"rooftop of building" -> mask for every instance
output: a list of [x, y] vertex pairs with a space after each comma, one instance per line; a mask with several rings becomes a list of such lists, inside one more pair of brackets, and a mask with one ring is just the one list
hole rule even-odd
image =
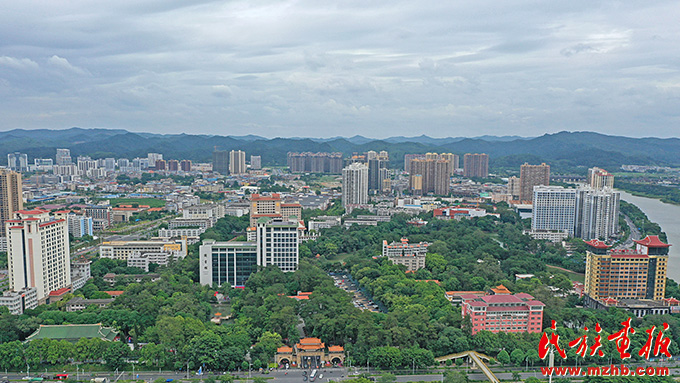
[[604, 242], [597, 239], [593, 239], [589, 241], [584, 241], [586, 244], [594, 248], [603, 249], [607, 249], [611, 247]]
[[634, 242], [643, 246], [654, 248], [658, 248], [660, 247], [662, 248], [667, 247], [665, 248], [672, 246], [669, 244], [667, 244], [661, 241], [657, 235], [649, 235], [644, 238], [640, 240], [634, 240]]

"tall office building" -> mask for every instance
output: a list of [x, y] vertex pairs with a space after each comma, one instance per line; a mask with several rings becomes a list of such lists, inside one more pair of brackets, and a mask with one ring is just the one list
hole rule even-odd
[[588, 246], [584, 287], [586, 296], [586, 305], [590, 299], [598, 300], [607, 298], [620, 299], [642, 299], [663, 300], [665, 295], [669, 244], [664, 243], [656, 236], [648, 236], [643, 239], [634, 241], [636, 245], [636, 249], [616, 250], [608, 250], [608, 246], [601, 241], [593, 240], [586, 242]]
[[257, 242], [241, 242], [235, 241], [221, 242], [217, 242], [213, 240], [205, 240], [199, 248], [200, 266], [200, 270], [199, 277], [201, 285], [206, 285], [210, 286], [214, 285], [221, 286], [227, 284], [233, 287], [245, 286], [247, 280], [251, 274], [257, 271]]
[[28, 159], [27, 154], [16, 152], [14, 153], [10, 153], [7, 155], [8, 159], [8, 169], [18, 172], [28, 172]]
[[574, 236], [576, 220], [577, 189], [566, 189], [562, 187], [548, 186], [535, 186], [534, 190], [532, 216], [532, 231], [555, 230], [566, 231], [569, 236]]
[[212, 168], [213, 172], [219, 173], [223, 175], [229, 174], [229, 153], [226, 151], [222, 151], [214, 150], [213, 155]]
[[68, 165], [72, 163], [72, 159], [71, 157], [70, 150], [68, 149], [57, 149], [56, 158], [56, 164], [59, 165]]
[[595, 167], [588, 170], [588, 181], [591, 187], [596, 189], [609, 188], [614, 188], [614, 175], [606, 171], [606, 170]]
[[364, 205], [368, 203], [368, 167], [365, 165], [357, 162], [349, 165], [342, 170], [342, 199], [343, 207], [346, 208], [352, 205]]
[[0, 237], [5, 237], [5, 222], [8, 220], [13, 218], [15, 212], [23, 209], [22, 182], [21, 174], [8, 170], [0, 168]]
[[254, 170], [258, 170], [262, 169], [261, 156], [259, 156], [251, 155], [250, 159], [251, 169]]
[[534, 186], [548, 186], [550, 178], [550, 166], [543, 163], [540, 165], [530, 165], [526, 163], [521, 166], [520, 173], [520, 186], [519, 201], [531, 201], [533, 198], [533, 190]]
[[231, 150], [229, 156], [229, 168], [230, 174], [242, 174], [246, 173], [246, 152], [239, 150]]
[[71, 286], [69, 241], [67, 224], [64, 219], [53, 219], [48, 212], [40, 210], [21, 210], [15, 213], [15, 219], [7, 220], [6, 225], [7, 233], [10, 289], [16, 291], [32, 287], [37, 288], [37, 298], [40, 303], [45, 302], [50, 292]]
[[476, 153], [466, 153], [464, 156], [464, 177], [479, 177], [483, 178], [488, 176], [488, 166], [489, 158], [487, 154], [483, 153], [480, 154]]
[[586, 240], [595, 239], [607, 239], [615, 234], [619, 232], [619, 218], [620, 192], [614, 190], [610, 188], [595, 189], [590, 187], [583, 187], [578, 189], [577, 217], [576, 222], [575, 236]]

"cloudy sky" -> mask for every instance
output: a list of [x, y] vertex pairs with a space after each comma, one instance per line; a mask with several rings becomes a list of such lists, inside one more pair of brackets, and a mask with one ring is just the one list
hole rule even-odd
[[253, 134], [265, 136], [350, 136], [356, 134], [372, 137], [427, 134], [435, 137], [493, 135], [537, 136], [547, 132], [587, 130], [626, 136], [680, 137], [680, 1], [615, 1], [497, 1], [401, 1], [247, 0], [243, 1], [133, 0], [98, 1], [84, 0], [20, 0], [0, 4], [0, 129], [29, 128], [107, 127], [160, 133]]

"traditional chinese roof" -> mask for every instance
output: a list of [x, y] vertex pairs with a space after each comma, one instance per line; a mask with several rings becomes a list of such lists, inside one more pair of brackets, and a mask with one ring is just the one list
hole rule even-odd
[[510, 290], [509, 290], [502, 284], [494, 288], [491, 288], [491, 291], [495, 294], [499, 295], [500, 294], [511, 294]]
[[344, 347], [340, 346], [329, 346], [328, 349], [329, 352], [344, 352]]
[[589, 241], [584, 241], [586, 244], [592, 247], [600, 249], [607, 249], [611, 246], [609, 246], [604, 242], [597, 239], [593, 239]]
[[647, 247], [657, 248], [662, 247], [668, 247], [672, 246], [661, 241], [657, 235], [649, 235], [644, 238], [640, 240], [634, 240], [634, 242]]
[[293, 351], [294, 350], [290, 347], [286, 346], [282, 346], [282, 347], [277, 348], [277, 353], [292, 353]]

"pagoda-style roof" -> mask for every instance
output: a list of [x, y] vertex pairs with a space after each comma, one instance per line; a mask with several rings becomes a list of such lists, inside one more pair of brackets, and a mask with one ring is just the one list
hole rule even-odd
[[597, 239], [593, 239], [589, 241], [584, 241], [586, 244], [594, 248], [601, 249], [607, 249], [611, 247], [604, 242]]
[[344, 352], [344, 347], [340, 346], [329, 346], [328, 349], [329, 352]]
[[640, 240], [634, 240], [634, 242], [640, 245], [653, 248], [666, 248], [672, 246], [669, 244], [667, 244], [661, 241], [657, 235], [649, 235], [644, 238]]
[[97, 324], [80, 324], [58, 325], [41, 325], [34, 333], [27, 337], [25, 342], [27, 342], [38, 339], [50, 339], [74, 341], [74, 342], [82, 338], [98, 338], [105, 341], [113, 341], [118, 334], [113, 328], [104, 327], [99, 323]]
[[290, 347], [286, 346], [282, 346], [282, 347], [277, 348], [277, 353], [287, 354], [293, 352], [293, 349]]
[[491, 288], [491, 290], [494, 294], [498, 295], [511, 294], [511, 292], [508, 288], [501, 284], [501, 285], [498, 286], [494, 288]]

